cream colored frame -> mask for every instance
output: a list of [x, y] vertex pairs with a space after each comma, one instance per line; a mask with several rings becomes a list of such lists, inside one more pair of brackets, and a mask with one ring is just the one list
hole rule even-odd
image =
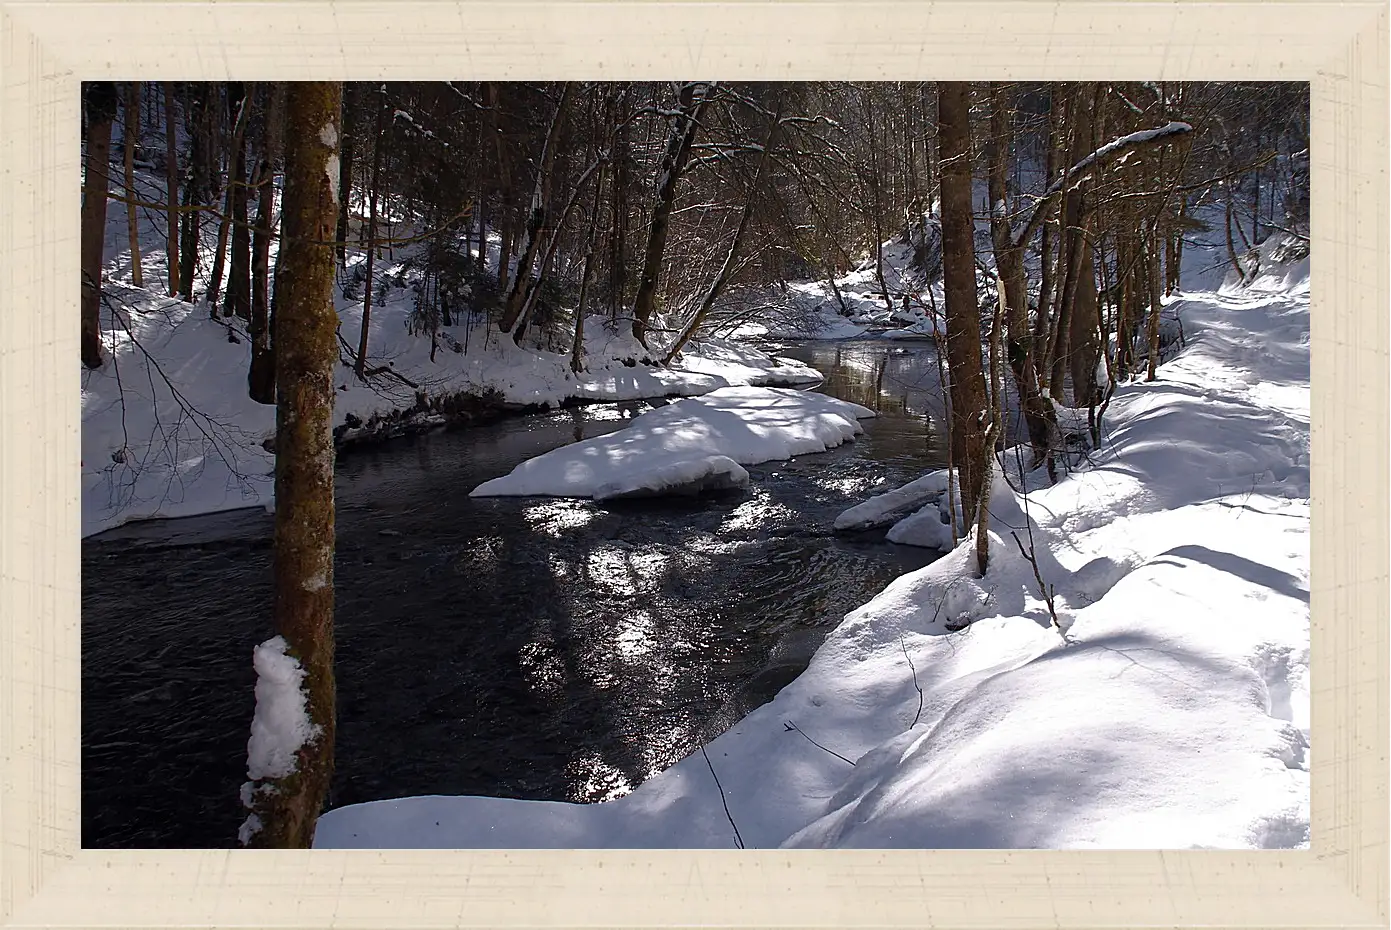
[[[1387, 8], [1381, 3], [893, 2], [889, 3], [641, 2], [16, 2], [0, 0], [0, 724], [0, 922], [5, 926], [428, 926], [709, 924], [763, 926], [1386, 926], [1388, 918], [1388, 805]], [[664, 78], [707, 75], [728, 78], [1309, 79], [1313, 104], [1313, 835], [1308, 852], [502, 852], [104, 852], [79, 849], [79, 737], [78, 342], [79, 80], [144, 79]]]

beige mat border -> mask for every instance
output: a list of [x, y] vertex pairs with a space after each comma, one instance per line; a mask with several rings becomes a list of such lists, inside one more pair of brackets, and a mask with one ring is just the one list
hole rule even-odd
[[[883, 3], [527, 2], [457, 4], [400, 2], [0, 2], [0, 924], [7, 926], [592, 926], [688, 924], [771, 926], [1383, 926], [1387, 925], [1388, 217], [1387, 8], [1380, 2], [901, 2]], [[522, 852], [98, 852], [79, 849], [78, 232], [78, 82], [82, 79], [663, 78], [700, 77], [784, 79], [1310, 79], [1313, 103], [1313, 837], [1309, 852]]]

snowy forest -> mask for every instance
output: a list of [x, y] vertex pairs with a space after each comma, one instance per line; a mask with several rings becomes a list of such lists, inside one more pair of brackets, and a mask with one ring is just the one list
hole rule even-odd
[[1309, 86], [1269, 82], [457, 82], [84, 83], [81, 267], [84, 846], [529, 847], [1289, 848], [1309, 845]]

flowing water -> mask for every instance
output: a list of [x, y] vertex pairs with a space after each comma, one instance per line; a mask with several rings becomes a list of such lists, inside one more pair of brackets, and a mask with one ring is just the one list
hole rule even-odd
[[[558, 499], [470, 499], [469, 489], [548, 449], [621, 428], [653, 403], [593, 406], [401, 440], [344, 457], [337, 469], [336, 607], [338, 726], [331, 806], [416, 794], [472, 794], [590, 802], [621, 795], [722, 731], [798, 675], [831, 626], [899, 574], [929, 562], [935, 553], [885, 543], [881, 532], [848, 537], [829, 530], [840, 510], [941, 464], [936, 360], [929, 345], [879, 342], [781, 344], [776, 351], [809, 362], [829, 376], [821, 390], [880, 410], [863, 437], [830, 452], [752, 467], [750, 490], [695, 498], [606, 503]], [[130, 525], [83, 541], [82, 830], [87, 848], [235, 846], [254, 684], [251, 648], [271, 635], [271, 517], [257, 510]]]

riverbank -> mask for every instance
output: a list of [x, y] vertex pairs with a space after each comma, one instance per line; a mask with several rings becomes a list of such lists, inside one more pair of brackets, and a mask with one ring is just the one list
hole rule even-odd
[[1111, 403], [1103, 445], [1086, 467], [1025, 496], [998, 480], [992, 500], [991, 569], [976, 578], [970, 537], [940, 561], [896, 580], [837, 626], [800, 677], [717, 739], [623, 797], [594, 806], [473, 797], [416, 797], [336, 809], [323, 816], [315, 844], [322, 847], [758, 847], [1289, 848], [1309, 844], [1309, 295], [1307, 259], [1251, 287], [1186, 291], [1168, 307], [1183, 318], [1188, 345], [1153, 381], [1121, 385]]
[[[82, 533], [84, 537], [135, 520], [177, 517], [273, 504], [275, 408], [252, 401], [246, 387], [251, 345], [242, 320], [213, 320], [205, 305], [180, 302], [119, 281], [110, 282], [102, 323], [109, 354], [103, 368], [82, 373]], [[702, 395], [731, 385], [782, 386], [815, 384], [822, 376], [807, 366], [725, 341], [709, 340], [688, 350], [681, 364], [667, 368], [640, 363], [640, 346], [601, 317], [589, 319], [583, 372], [571, 372], [568, 355], [517, 346], [482, 322], [442, 329], [432, 352], [431, 340], [408, 332], [409, 303], [402, 292], [372, 311], [371, 360], [378, 373], [365, 381], [357, 378], [345, 354], [336, 371], [335, 440], [341, 450], [440, 427], [477, 425], [513, 415], [581, 404]], [[342, 333], [358, 332], [362, 303], [339, 300]]]

